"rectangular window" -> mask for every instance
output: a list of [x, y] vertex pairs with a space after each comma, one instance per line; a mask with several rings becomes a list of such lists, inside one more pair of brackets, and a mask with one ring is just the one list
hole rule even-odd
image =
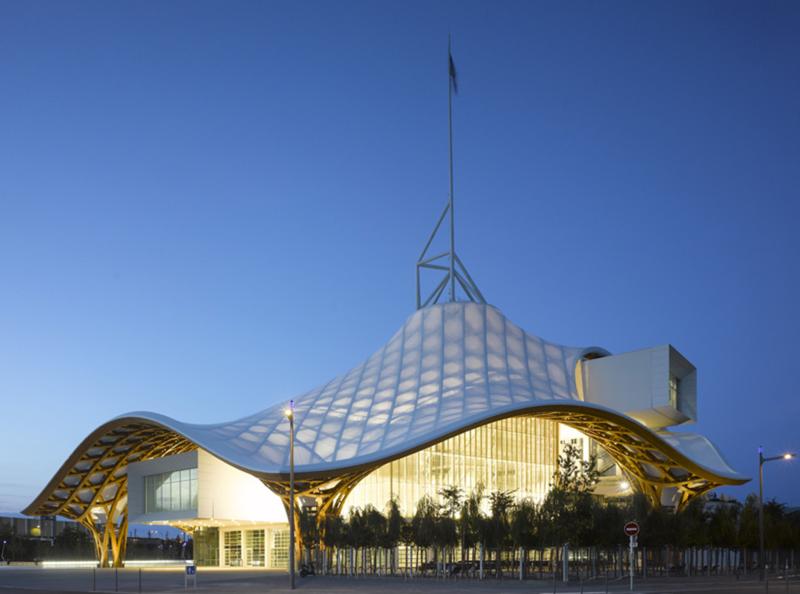
[[197, 505], [197, 478], [196, 469], [187, 469], [152, 475], [144, 476], [145, 498], [145, 513], [149, 513], [169, 511], [189, 511], [195, 509]]
[[272, 547], [270, 551], [270, 567], [273, 569], [288, 569], [288, 563], [289, 535], [289, 530], [276, 530], [272, 532]]
[[224, 565], [231, 567], [240, 567], [242, 564], [242, 535], [241, 531], [230, 531], [224, 533]]
[[675, 375], [670, 375], [669, 380], [669, 400], [671, 407], [678, 411], [678, 405], [680, 390], [680, 381]]
[[219, 566], [219, 529], [215, 527], [200, 527], [193, 532], [194, 556], [195, 563], [199, 566]]
[[254, 567], [263, 567], [265, 564], [265, 534], [262, 528], [257, 530], [246, 530], [245, 535], [246, 565]]

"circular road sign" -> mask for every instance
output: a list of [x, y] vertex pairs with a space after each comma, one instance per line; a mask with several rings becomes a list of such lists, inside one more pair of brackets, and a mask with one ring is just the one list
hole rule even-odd
[[635, 536], [639, 534], [640, 528], [638, 523], [634, 521], [629, 521], [631, 522], [626, 523], [624, 527], [624, 533], [629, 536]]

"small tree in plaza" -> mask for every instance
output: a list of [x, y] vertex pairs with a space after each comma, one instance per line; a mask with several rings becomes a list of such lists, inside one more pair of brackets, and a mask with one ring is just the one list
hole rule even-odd
[[457, 518], [461, 510], [461, 504], [464, 497], [462, 489], [454, 485], [451, 485], [440, 490], [438, 494], [442, 497], [443, 501], [437, 523], [436, 537], [437, 545], [442, 550], [442, 563], [445, 564], [448, 553], [452, 560], [454, 548], [458, 546], [459, 541], [458, 526]]
[[462, 551], [462, 558], [466, 559], [469, 556], [467, 552], [478, 545], [480, 549], [481, 561], [486, 540], [484, 527], [486, 524], [486, 520], [481, 510], [481, 505], [483, 498], [483, 485], [479, 483], [476, 487], [464, 500], [462, 504], [459, 520], [459, 534]]
[[501, 577], [502, 571], [502, 563], [501, 559], [503, 550], [507, 548], [510, 543], [510, 513], [514, 503], [512, 493], [507, 491], [495, 491], [489, 495], [491, 515], [488, 522], [490, 529], [490, 545], [495, 549], [495, 559], [496, 577]]
[[338, 515], [330, 515], [326, 516], [321, 536], [322, 541], [327, 550], [332, 551], [336, 556], [336, 564], [337, 574], [340, 570], [341, 558], [341, 552], [347, 545], [347, 536], [346, 538], [347, 527], [343, 518]]
[[539, 510], [533, 501], [528, 498], [520, 500], [513, 508], [511, 514], [510, 531], [511, 539], [514, 545], [521, 550], [519, 561], [521, 570], [521, 574], [526, 562], [526, 556], [527, 550], [531, 549], [537, 545], [537, 530], [540, 524], [539, 519]]
[[557, 470], [553, 477], [553, 484], [541, 507], [545, 540], [555, 545], [560, 546], [568, 542], [578, 545], [590, 544], [593, 527], [593, 513], [594, 502], [592, 493], [599, 479], [595, 455], [585, 459], [581, 449], [569, 443], [558, 458]]
[[431, 497], [427, 496], [423, 496], [418, 503], [415, 514], [412, 519], [412, 524], [414, 535], [414, 540], [417, 546], [425, 551], [425, 561], [422, 563], [427, 563], [427, 550], [435, 543], [438, 511], [438, 507]]
[[386, 529], [382, 541], [381, 546], [390, 552], [390, 562], [389, 564], [391, 573], [394, 573], [396, 565], [395, 551], [398, 544], [401, 540], [404, 521], [396, 498], [392, 498], [387, 505], [386, 516]]
[[310, 562], [313, 550], [317, 547], [319, 536], [316, 515], [312, 509], [305, 506], [301, 508], [299, 516], [299, 524], [301, 540], [304, 546], [304, 552], [306, 557], [306, 561]]

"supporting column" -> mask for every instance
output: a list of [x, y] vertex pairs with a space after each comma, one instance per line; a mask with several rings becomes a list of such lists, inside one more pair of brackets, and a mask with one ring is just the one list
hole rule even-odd
[[86, 513], [79, 521], [90, 533], [93, 539], [97, 561], [100, 567], [124, 567], [127, 545], [128, 519], [126, 502], [122, 505], [118, 505], [119, 499], [115, 499], [115, 501], [106, 507], [105, 522], [98, 526], [90, 513]]

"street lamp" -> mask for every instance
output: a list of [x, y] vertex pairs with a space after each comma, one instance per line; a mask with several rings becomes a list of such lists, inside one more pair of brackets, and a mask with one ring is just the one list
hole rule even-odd
[[289, 559], [290, 589], [295, 590], [295, 529], [294, 518], [295, 496], [294, 471], [294, 401], [290, 400], [289, 405], [284, 412], [289, 421], [290, 429], [290, 453], [289, 451], [290, 473], [289, 518]]
[[762, 582], [765, 578], [764, 547], [765, 536], [764, 531], [763, 492], [763, 467], [765, 463], [778, 460], [791, 460], [797, 456], [793, 453], [787, 453], [777, 456], [765, 457], [763, 454], [763, 448], [759, 447], [758, 454], [759, 452], [759, 568], [760, 566], [759, 578]]

